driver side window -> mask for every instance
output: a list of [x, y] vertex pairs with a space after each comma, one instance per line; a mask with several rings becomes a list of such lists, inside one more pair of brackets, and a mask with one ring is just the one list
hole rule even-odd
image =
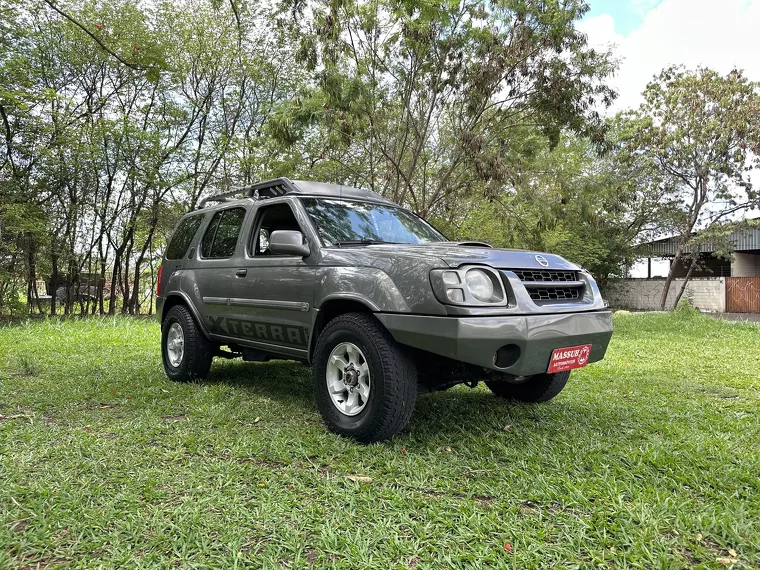
[[260, 207], [256, 219], [251, 235], [248, 246], [249, 255], [256, 257], [267, 256], [280, 256], [277, 254], [273, 254], [269, 249], [269, 242], [272, 232], [280, 230], [291, 230], [302, 231], [297, 221], [294, 212], [288, 203], [281, 203], [268, 206]]

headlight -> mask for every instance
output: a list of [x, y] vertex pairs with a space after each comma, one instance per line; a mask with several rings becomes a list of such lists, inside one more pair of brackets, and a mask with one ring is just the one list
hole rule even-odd
[[468, 290], [476, 300], [486, 303], [491, 302], [493, 297], [494, 289], [493, 283], [487, 274], [483, 270], [477, 269], [470, 269], [466, 274], [465, 278]]
[[498, 273], [494, 270], [478, 267], [466, 266], [453, 270], [446, 270], [438, 269], [431, 271], [431, 283], [437, 299], [445, 304], [478, 306], [479, 305], [503, 305], [506, 300], [505, 290]]

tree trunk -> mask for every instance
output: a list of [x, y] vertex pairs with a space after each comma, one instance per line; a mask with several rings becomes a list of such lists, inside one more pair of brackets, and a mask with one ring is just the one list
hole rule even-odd
[[64, 315], [67, 316], [72, 312], [75, 297], [72, 293], [74, 276], [73, 272], [75, 271], [73, 260], [69, 258], [65, 283], [65, 296]]
[[133, 282], [132, 289], [132, 296], [130, 302], [130, 314], [139, 314], [140, 299], [139, 298], [140, 276], [140, 269], [142, 262], [142, 254], [137, 260], [135, 265]]
[[672, 282], [674, 278], [676, 270], [681, 259], [682, 258], [683, 248], [679, 247], [673, 260], [670, 267], [668, 275], [665, 282], [660, 302], [660, 309], [665, 310], [666, 306], [668, 293]]
[[158, 222], [158, 218], [154, 216], [151, 220], [151, 225], [146, 239], [141, 249], [135, 265], [132, 298], [130, 306], [130, 314], [139, 314], [141, 302], [139, 293], [139, 289], [141, 278], [140, 274], [141, 268], [149, 248], [151, 245], [154, 232]]
[[116, 286], [119, 279], [119, 273], [122, 251], [116, 248], [110, 289], [110, 297], [108, 315], [115, 315], [116, 305], [115, 306], [116, 294]]
[[154, 296], [156, 285], [156, 277], [154, 265], [154, 254], [152, 237], [151, 235], [150, 244], [150, 257], [149, 255], [150, 263], [151, 287], [151, 292], [149, 304], [148, 314], [149, 316], [153, 314], [153, 310]]
[[51, 304], [51, 315], [55, 316], [57, 308], [56, 304], [57, 300], [58, 273], [58, 254], [53, 253], [51, 257], [52, 265], [52, 270], [50, 282]]
[[684, 293], [689, 280], [698, 262], [698, 257], [695, 256], [692, 260], [686, 275], [683, 283], [678, 293], [673, 306], [673, 310], [677, 308], [682, 297]]
[[130, 264], [129, 262], [131, 254], [131, 246], [124, 255], [124, 267], [121, 272], [121, 276], [123, 281], [121, 287], [123, 294], [123, 299], [121, 311], [122, 314], [127, 314], [129, 307], [130, 300], [129, 279], [129, 270]]
[[34, 241], [30, 239], [29, 243], [28, 260], [28, 294], [27, 301], [30, 314], [32, 310], [32, 301], [41, 315], [43, 312], [40, 301], [36, 283], [36, 245]]
[[106, 265], [105, 260], [101, 258], [100, 261], [100, 273], [98, 291], [98, 310], [100, 315], [104, 315], [104, 301], [105, 279], [105, 271]]

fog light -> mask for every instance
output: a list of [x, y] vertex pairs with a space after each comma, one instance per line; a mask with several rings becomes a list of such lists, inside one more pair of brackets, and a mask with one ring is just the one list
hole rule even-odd
[[499, 368], [507, 368], [516, 364], [520, 357], [521, 351], [517, 345], [511, 344], [503, 346], [497, 350], [494, 356], [494, 365]]

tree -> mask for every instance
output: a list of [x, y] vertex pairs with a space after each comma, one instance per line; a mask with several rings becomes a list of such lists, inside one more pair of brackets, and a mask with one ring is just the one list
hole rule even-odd
[[[61, 286], [67, 291], [88, 291], [84, 301], [78, 294], [64, 296], [63, 313], [70, 313], [78, 300], [80, 312], [113, 312], [139, 312], [146, 299], [145, 282], [153, 285], [155, 262], [177, 218], [218, 187], [249, 181], [277, 171], [281, 157], [265, 131], [275, 103], [291, 98], [305, 76], [293, 63], [293, 49], [280, 32], [271, 29], [270, 13], [238, 1], [210, 3], [206, 0], [158, 1], [146, 7], [119, 0], [90, 0], [81, 4], [62, 0], [11, 1], [0, 6], [0, 106], [0, 310], [25, 293], [18, 283], [26, 283], [28, 310], [42, 310], [34, 284], [40, 275], [50, 275], [53, 292]], [[53, 314], [60, 306], [54, 293], [49, 306]]]
[[[760, 206], [759, 196], [751, 180], [751, 171], [760, 167], [760, 84], [748, 80], [741, 71], [735, 70], [724, 76], [710, 69], [701, 68], [691, 71], [678, 66], [663, 70], [644, 90], [644, 103], [636, 110], [624, 114], [621, 118], [624, 122], [623, 148], [631, 162], [645, 160], [652, 172], [652, 180], [661, 187], [664, 201], [669, 207], [667, 216], [662, 218], [662, 229], [675, 235], [676, 253], [671, 265], [660, 302], [661, 308], [665, 309], [668, 292], [677, 268], [700, 239], [698, 232], [717, 234], [720, 227], [737, 215]], [[698, 256], [693, 255], [689, 261], [689, 276], [696, 265]]]
[[589, 8], [580, 0], [557, 2], [513, 0], [496, 3], [480, 0], [411, 2], [404, 0], [326, 0], [309, 5], [308, 16], [297, 20], [301, 40], [300, 59], [313, 74], [314, 82], [296, 100], [282, 104], [271, 125], [276, 137], [311, 157], [311, 168], [330, 173], [330, 178], [366, 186], [425, 215], [435, 214], [471, 191], [484, 188], [498, 191], [512, 172], [520, 130], [533, 125], [555, 145], [563, 128], [600, 139], [604, 124], [596, 110], [613, 101], [615, 93], [602, 82], [615, 69], [608, 54], [591, 50], [573, 24]]
[[460, 202], [439, 224], [449, 232], [462, 238], [486, 240], [496, 246], [555, 252], [562, 255], [591, 271], [602, 285], [611, 277], [619, 276], [623, 266], [630, 265], [636, 258], [636, 242], [654, 236], [659, 228], [663, 205], [659, 187], [648, 179], [649, 173], [642, 169], [640, 164], [621, 159], [618, 142], [620, 134], [618, 123], [611, 122], [607, 137], [610, 149], [602, 153], [588, 140], [566, 132], [553, 150], [540, 133], [522, 133], [524, 145], [535, 145], [534, 151], [524, 151], [525, 158], [506, 188], [499, 193]]

